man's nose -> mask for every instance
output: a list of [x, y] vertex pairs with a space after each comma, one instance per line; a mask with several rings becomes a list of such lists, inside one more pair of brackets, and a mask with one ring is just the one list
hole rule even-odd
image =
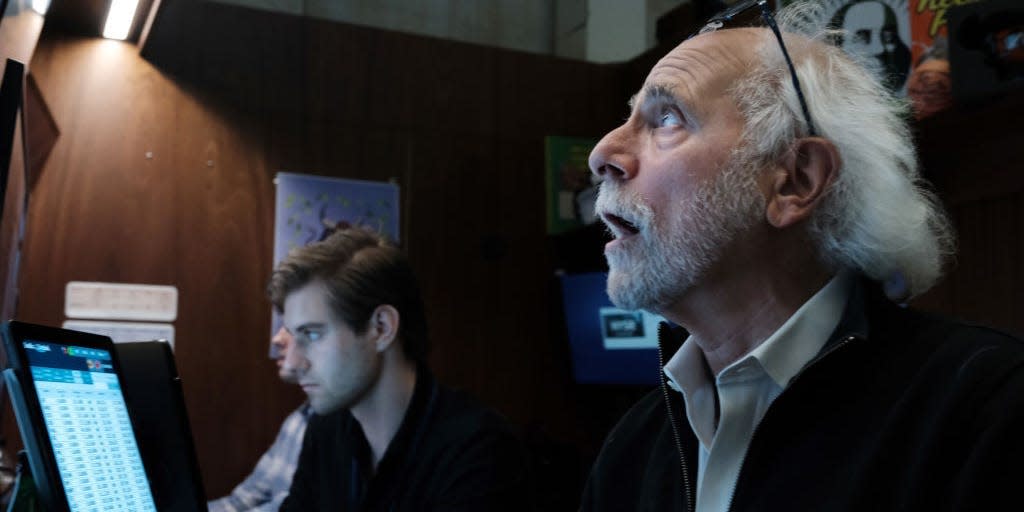
[[286, 347], [282, 351], [283, 359], [282, 357], [281, 369], [284, 371], [296, 372], [305, 371], [309, 366], [308, 360], [305, 356], [304, 350], [301, 349], [298, 344], [293, 343]]
[[591, 153], [588, 162], [591, 172], [604, 180], [626, 180], [634, 178], [638, 169], [638, 163], [633, 149], [632, 138], [630, 134], [628, 125], [625, 124], [605, 135], [594, 148]]

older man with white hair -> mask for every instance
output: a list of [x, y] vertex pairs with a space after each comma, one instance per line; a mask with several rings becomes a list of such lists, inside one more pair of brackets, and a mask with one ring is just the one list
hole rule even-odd
[[[732, 511], [753, 510], [998, 510], [1016, 504], [1024, 428], [1024, 344], [1009, 335], [905, 308], [898, 303], [927, 290], [941, 277], [944, 260], [952, 252], [953, 234], [944, 213], [919, 176], [913, 143], [898, 101], [856, 59], [821, 41], [831, 34], [806, 30], [805, 20], [820, 19], [813, 3], [798, 4], [775, 19], [765, 0], [740, 1], [658, 62], [632, 101], [629, 118], [600, 141], [589, 158], [592, 171], [603, 179], [596, 210], [615, 238], [604, 247], [609, 266], [608, 293], [619, 308], [652, 310], [672, 322], [661, 327], [662, 386], [632, 408], [609, 435], [583, 493], [583, 511], [663, 510]], [[750, 8], [760, 13], [766, 28], [730, 28], [724, 26]]]

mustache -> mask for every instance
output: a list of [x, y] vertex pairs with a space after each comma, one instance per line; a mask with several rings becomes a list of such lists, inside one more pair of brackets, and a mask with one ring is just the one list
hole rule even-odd
[[600, 186], [595, 204], [595, 211], [603, 220], [605, 215], [613, 215], [628, 221], [638, 228], [642, 230], [650, 225], [654, 219], [654, 214], [646, 199], [640, 194], [636, 192], [625, 192], [618, 183], [603, 181]]

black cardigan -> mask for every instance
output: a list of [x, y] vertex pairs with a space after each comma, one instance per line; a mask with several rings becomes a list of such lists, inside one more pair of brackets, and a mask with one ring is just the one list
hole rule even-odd
[[[902, 308], [888, 301], [872, 282], [863, 281], [854, 287], [841, 322], [819, 355], [802, 370], [769, 408], [752, 438], [737, 481], [730, 511], [1021, 510], [1024, 501], [1018, 489], [1024, 482], [1024, 343], [1000, 332]], [[636, 404], [609, 434], [584, 490], [582, 511], [693, 510], [696, 491], [698, 442], [687, 422], [680, 393], [668, 390], [663, 376], [662, 386]], [[686, 333], [663, 325], [661, 337], [663, 359], [672, 356]], [[669, 421], [667, 403], [675, 424]]]
[[347, 410], [311, 418], [289, 495], [280, 511], [443, 511], [472, 510], [518, 511], [528, 509], [525, 464], [521, 446], [503, 419], [496, 413], [480, 405], [466, 395], [440, 386], [425, 368], [418, 371], [414, 393], [402, 423], [372, 478], [367, 478], [369, 448], [359, 424]]

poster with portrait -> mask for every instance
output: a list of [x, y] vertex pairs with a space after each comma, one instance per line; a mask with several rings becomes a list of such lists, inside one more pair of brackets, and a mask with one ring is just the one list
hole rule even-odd
[[[847, 51], [865, 57], [868, 63], [872, 64], [890, 89], [899, 93], [904, 93], [913, 62], [911, 49], [913, 45], [910, 21], [910, 7], [907, 0], [822, 0], [824, 20], [820, 20], [847, 33], [835, 42]], [[787, 5], [793, 0], [780, 0], [780, 4]], [[916, 3], [922, 0], [912, 0]]]
[[[275, 176], [276, 192], [274, 253], [273, 262], [275, 266], [293, 248], [323, 240], [337, 227], [347, 225], [365, 227], [376, 231], [397, 243], [400, 239], [399, 188], [397, 184], [280, 172]], [[272, 324], [272, 334], [281, 324], [275, 312]]]

